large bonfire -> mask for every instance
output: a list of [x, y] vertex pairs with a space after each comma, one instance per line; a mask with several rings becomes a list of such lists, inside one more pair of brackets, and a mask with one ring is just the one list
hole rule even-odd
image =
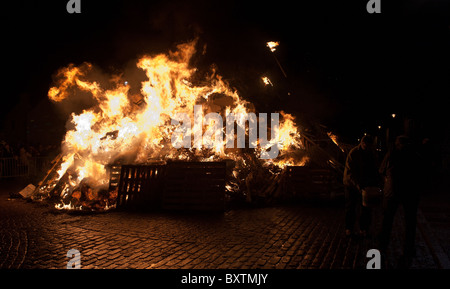
[[[266, 173], [277, 174], [287, 165], [302, 165], [305, 161], [303, 155], [298, 153], [302, 148], [299, 130], [292, 115], [280, 111], [279, 126], [268, 133], [271, 145], [263, 147], [259, 143], [253, 148], [230, 148], [225, 145], [226, 139], [211, 146], [184, 148], [175, 148], [171, 140], [177, 125], [172, 124], [171, 119], [180, 112], [194, 118], [194, 105], [201, 105], [204, 115], [213, 112], [223, 115], [230, 113], [238, 114], [254, 112], [254, 106], [246, 101], [219, 76], [213, 70], [204, 79], [198, 80], [197, 69], [190, 66], [190, 61], [196, 51], [196, 40], [188, 43], [180, 44], [174, 52], [143, 57], [137, 61], [137, 67], [145, 72], [146, 80], [142, 82], [138, 93], [130, 93], [133, 89], [128, 81], [116, 75], [105, 85], [88, 75], [93, 68], [93, 64], [85, 63], [79, 66], [70, 65], [58, 71], [55, 85], [49, 89], [48, 96], [53, 102], [63, 102], [75, 97], [79, 94], [89, 94], [94, 105], [78, 114], [72, 112], [70, 120], [72, 127], [67, 131], [62, 144], [62, 156], [52, 180], [39, 188], [39, 194], [59, 198], [58, 208], [77, 208], [88, 203], [73, 204], [73, 200], [79, 200], [83, 191], [92, 208], [107, 209], [113, 207], [117, 194], [108, 191], [109, 174], [107, 168], [110, 164], [145, 164], [158, 162], [163, 163], [169, 160], [204, 161], [232, 160], [233, 168], [227, 188], [229, 193], [241, 192], [250, 173], [260, 169], [262, 176]], [[279, 152], [278, 157], [273, 159], [260, 159], [261, 153], [272, 145], [277, 145]], [[203, 123], [203, 127], [197, 128], [205, 132], [212, 123]], [[225, 125], [218, 128], [224, 136]], [[248, 127], [244, 125], [244, 130], [248, 138]], [[195, 134], [195, 125], [193, 131], [185, 133]]]

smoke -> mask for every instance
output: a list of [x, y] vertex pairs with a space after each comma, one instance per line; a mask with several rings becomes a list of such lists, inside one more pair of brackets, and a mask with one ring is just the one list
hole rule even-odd
[[183, 41], [200, 36], [203, 32], [202, 25], [200, 22], [203, 17], [201, 14], [205, 11], [203, 2], [199, 8], [195, 2], [187, 1], [175, 1], [173, 2], [165, 3], [164, 6], [157, 9], [157, 13], [150, 12], [150, 22], [152, 29], [161, 33], [163, 37], [172, 41], [172, 42]]

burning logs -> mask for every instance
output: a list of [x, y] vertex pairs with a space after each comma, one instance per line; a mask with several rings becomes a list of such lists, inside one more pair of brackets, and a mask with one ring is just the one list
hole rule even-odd
[[89, 211], [103, 211], [115, 207], [117, 196], [117, 189], [108, 190], [108, 184], [99, 184], [95, 179], [87, 177], [82, 179], [78, 185], [76, 179], [80, 177], [75, 170], [75, 166], [70, 166], [60, 178], [60, 168], [63, 161], [62, 155], [58, 155], [53, 161], [53, 165], [46, 175], [32, 194], [30, 198], [33, 200], [42, 200], [46, 199], [53, 203], [56, 209], [78, 210]]
[[71, 209], [89, 211], [104, 211], [110, 208], [115, 207], [117, 196], [117, 190], [109, 191], [106, 188], [106, 186], [96, 186], [92, 181], [92, 179], [86, 178], [80, 182], [79, 186], [74, 187], [72, 191], [68, 190], [66, 191], [64, 190], [60, 193], [63, 194], [61, 202], [55, 205], [55, 208], [60, 209]]
[[48, 171], [43, 179], [38, 185], [32, 194], [30, 198], [33, 200], [42, 200], [48, 198], [50, 195], [50, 191], [57, 185], [58, 181], [57, 179], [56, 181], [57, 175], [57, 171], [60, 167], [62, 162], [63, 162], [63, 158], [62, 154], [59, 154], [52, 162], [52, 167]]

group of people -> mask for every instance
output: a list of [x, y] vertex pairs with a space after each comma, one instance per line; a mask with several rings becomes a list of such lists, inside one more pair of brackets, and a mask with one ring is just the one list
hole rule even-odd
[[[399, 260], [399, 266], [405, 268], [410, 266], [415, 255], [415, 241], [418, 205], [420, 195], [424, 185], [422, 171], [423, 167], [423, 160], [409, 137], [403, 135], [396, 138], [394, 147], [388, 151], [380, 164], [375, 152], [374, 138], [366, 134], [361, 140], [360, 144], [351, 150], [348, 155], [346, 161], [343, 180], [346, 191], [345, 192], [346, 201], [345, 208], [345, 236], [353, 236], [357, 233], [364, 238], [368, 233], [372, 219], [372, 207], [362, 205], [362, 193], [366, 188], [379, 187], [383, 192], [382, 198], [383, 214], [381, 222], [381, 230], [378, 234], [379, 248], [383, 257], [390, 242], [390, 237], [395, 215], [399, 205], [403, 207], [405, 226], [405, 236], [403, 254]], [[354, 229], [359, 223], [359, 230]]]
[[46, 145], [48, 146], [41, 145], [37, 146], [22, 144], [15, 145], [11, 145], [3, 139], [0, 143], [0, 177], [9, 177], [13, 175], [17, 175], [17, 171], [23, 168], [27, 168], [30, 164], [30, 159], [38, 157], [50, 157], [54, 155], [58, 148], [54, 145]]
[[36, 146], [24, 144], [23, 143], [16, 145], [11, 145], [3, 139], [0, 143], [0, 158], [17, 158], [30, 157], [47, 156], [52, 153], [57, 147], [54, 145], [46, 145], [48, 146], [40, 145]]

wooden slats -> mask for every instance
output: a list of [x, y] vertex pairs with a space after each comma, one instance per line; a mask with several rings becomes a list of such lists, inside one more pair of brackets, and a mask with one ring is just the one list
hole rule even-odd
[[165, 180], [165, 185], [162, 205], [164, 209], [198, 210], [213, 211], [219, 211], [224, 209], [225, 184], [226, 180], [226, 166], [225, 162], [172, 162], [167, 165], [167, 172]]
[[117, 207], [154, 207], [159, 206], [163, 184], [164, 173], [165, 167], [161, 165], [122, 165], [118, 185], [118, 192]]
[[119, 165], [112, 165], [108, 167], [110, 175], [109, 187], [109, 191], [112, 191], [118, 188], [120, 178], [121, 166]]
[[161, 207], [164, 209], [187, 210], [198, 210], [215, 211], [224, 209], [226, 173], [226, 166], [225, 162], [171, 162], [166, 165], [125, 165], [121, 166], [120, 174], [112, 167], [110, 173], [110, 190], [114, 190], [116, 186], [118, 191], [117, 208], [143, 207]]

